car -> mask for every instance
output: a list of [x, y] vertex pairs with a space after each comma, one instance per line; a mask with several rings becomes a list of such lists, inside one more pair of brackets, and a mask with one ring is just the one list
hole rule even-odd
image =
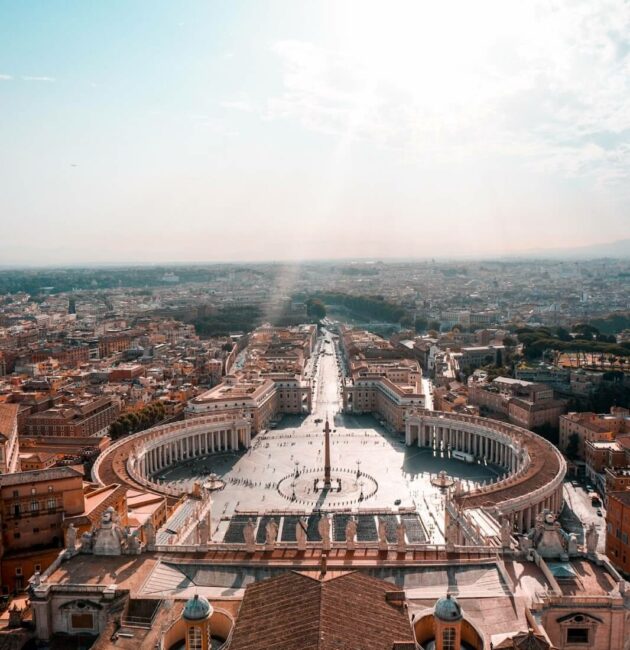
[[603, 515], [601, 508], [600, 510], [599, 508], [596, 512], [597, 516], [602, 517]]

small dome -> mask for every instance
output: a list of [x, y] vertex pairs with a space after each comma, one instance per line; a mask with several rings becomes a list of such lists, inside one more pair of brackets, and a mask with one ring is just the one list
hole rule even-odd
[[183, 618], [190, 620], [203, 620], [210, 616], [213, 610], [212, 607], [207, 599], [196, 594], [186, 604], [183, 611]]
[[449, 594], [447, 596], [438, 600], [435, 606], [434, 615], [442, 621], [457, 621], [462, 619], [462, 613], [461, 608], [456, 599]]

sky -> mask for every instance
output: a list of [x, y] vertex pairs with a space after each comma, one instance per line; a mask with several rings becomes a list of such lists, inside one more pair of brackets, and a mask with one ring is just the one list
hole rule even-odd
[[461, 2], [307, 0], [143, 1], [0, 0], [0, 265], [183, 262], [374, 257], [481, 256], [609, 242], [630, 236], [630, 2], [601, 0]]

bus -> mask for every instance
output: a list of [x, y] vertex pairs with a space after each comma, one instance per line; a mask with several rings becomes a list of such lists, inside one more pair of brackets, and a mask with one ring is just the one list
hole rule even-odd
[[474, 455], [464, 452], [455, 450], [451, 454], [452, 458], [463, 461], [469, 463], [474, 463]]

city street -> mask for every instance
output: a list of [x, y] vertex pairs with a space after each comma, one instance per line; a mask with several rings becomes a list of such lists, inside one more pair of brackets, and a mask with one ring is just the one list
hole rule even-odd
[[[603, 506], [598, 508], [591, 505], [591, 501], [586, 490], [580, 485], [576, 486], [572, 485], [570, 481], [565, 481], [563, 488], [565, 503], [564, 509], [560, 517], [562, 525], [567, 531], [576, 533], [579, 543], [583, 543], [584, 540], [585, 528], [594, 522], [599, 532], [598, 551], [604, 553], [605, 551], [605, 535], [606, 531], [605, 510]], [[597, 510], [601, 510], [602, 516], [597, 516]]]

